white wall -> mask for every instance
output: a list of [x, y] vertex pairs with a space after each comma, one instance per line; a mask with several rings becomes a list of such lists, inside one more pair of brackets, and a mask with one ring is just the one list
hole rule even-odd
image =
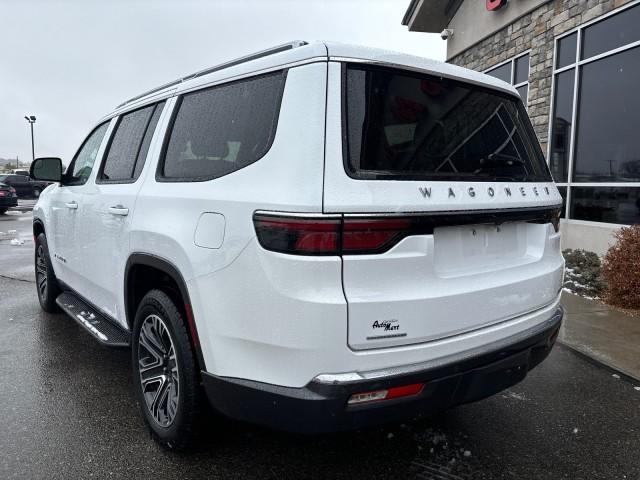
[[604, 255], [607, 251], [615, 242], [613, 235], [620, 227], [607, 224], [588, 223], [578, 222], [572, 220], [568, 221], [563, 220], [561, 223], [562, 242], [562, 249], [570, 248], [573, 249], [582, 249], [594, 252], [600, 256]]

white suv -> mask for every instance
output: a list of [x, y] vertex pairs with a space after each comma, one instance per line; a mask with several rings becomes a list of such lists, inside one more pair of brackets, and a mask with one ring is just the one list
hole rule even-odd
[[395, 53], [337, 44], [294, 42], [182, 78], [126, 102], [97, 124], [62, 175], [60, 158], [36, 159], [30, 172], [34, 178], [59, 182], [44, 190], [34, 210], [35, 259], [39, 301], [46, 311], [64, 310], [105, 345], [131, 347], [136, 392], [146, 422], [160, 442], [175, 449], [186, 445], [196, 426], [203, 390], [216, 410], [234, 418], [301, 432], [329, 431], [409, 418], [486, 397], [519, 381], [550, 352], [563, 317], [559, 301], [564, 267], [558, 231], [561, 201], [517, 90], [492, 77], [443, 63]]

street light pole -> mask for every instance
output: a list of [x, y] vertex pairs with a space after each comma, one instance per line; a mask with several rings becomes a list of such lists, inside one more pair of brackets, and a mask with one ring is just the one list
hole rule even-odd
[[31, 135], [32, 155], [32, 161], [36, 160], [35, 159], [34, 138], [33, 126], [36, 121], [36, 117], [32, 115], [24, 117], [30, 125]]

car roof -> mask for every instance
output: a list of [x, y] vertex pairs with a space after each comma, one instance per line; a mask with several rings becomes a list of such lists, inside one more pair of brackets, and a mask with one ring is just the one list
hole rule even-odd
[[121, 113], [190, 90], [249, 76], [317, 61], [353, 61], [402, 68], [467, 82], [499, 90], [517, 96], [517, 90], [508, 83], [491, 76], [444, 62], [412, 55], [381, 49], [333, 42], [321, 41], [308, 42], [297, 40], [211, 67], [202, 70], [165, 84], [132, 98], [121, 104], [112, 112], [103, 118], [101, 122]]

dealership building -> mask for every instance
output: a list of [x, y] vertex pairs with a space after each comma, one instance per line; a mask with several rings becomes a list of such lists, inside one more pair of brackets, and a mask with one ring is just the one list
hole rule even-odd
[[411, 31], [441, 33], [447, 42], [447, 61], [492, 75], [513, 84], [523, 98], [551, 171], [565, 201], [563, 226], [563, 248], [584, 248], [603, 255], [613, 240], [612, 234], [621, 226], [640, 223], [640, 0], [412, 0], [402, 21]]

